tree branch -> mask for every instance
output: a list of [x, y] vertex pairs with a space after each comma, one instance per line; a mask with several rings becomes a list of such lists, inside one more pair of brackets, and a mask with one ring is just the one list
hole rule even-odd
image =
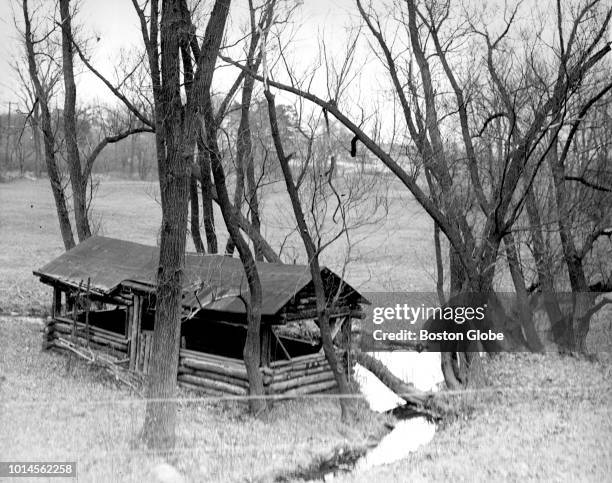
[[91, 174], [93, 164], [98, 156], [107, 145], [110, 144], [115, 143], [124, 139], [131, 135], [145, 132], [152, 133], [156, 132], [150, 127], [138, 127], [140, 128], [135, 128], [124, 131], [114, 136], [108, 136], [101, 140], [91, 152], [87, 158], [85, 163], [83, 179], [87, 180]]

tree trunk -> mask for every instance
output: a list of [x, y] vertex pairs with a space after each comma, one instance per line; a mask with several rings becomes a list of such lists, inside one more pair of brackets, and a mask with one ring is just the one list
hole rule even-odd
[[197, 180], [193, 173], [190, 177], [190, 229], [195, 248], [198, 253], [205, 253], [204, 247], [200, 231], [199, 216], [199, 202], [197, 184]]
[[246, 306], [248, 323], [246, 339], [243, 354], [248, 376], [250, 395], [255, 397], [249, 400], [250, 409], [253, 414], [258, 415], [267, 409], [266, 400], [260, 397], [265, 394], [262, 375], [259, 368], [260, 362], [260, 335], [262, 292], [261, 284], [254, 259], [246, 242], [240, 233], [235, 211], [231, 204], [227, 190], [225, 176], [219, 153], [216, 137], [212, 103], [209, 93], [205, 93], [205, 112], [207, 132], [207, 143], [218, 200], [225, 223], [231, 238], [237, 249], [246, 275], [250, 296], [249, 300], [243, 300]]
[[[252, 154], [246, 167], [247, 193], [247, 200], [249, 205], [251, 224], [255, 233], [251, 238], [253, 239], [257, 236], [261, 237], [261, 221], [260, 217], [258, 196], [257, 189], [257, 184], [255, 178], [254, 160]], [[265, 257], [264, 252], [260, 243], [254, 243], [255, 252], [255, 256], [258, 261], [263, 261]]]
[[[210, 83], [200, 92], [202, 99], [202, 111], [206, 131], [205, 149], [208, 154], [212, 170], [218, 202], [229, 234], [238, 251], [245, 273], [249, 290], [249, 299], [243, 299], [246, 307], [248, 322], [246, 339], [243, 354], [249, 382], [250, 396], [249, 403], [252, 414], [258, 415], [267, 409], [267, 403], [263, 397], [265, 394], [262, 374], [259, 368], [260, 364], [260, 351], [261, 340], [260, 335], [262, 292], [261, 284], [255, 261], [246, 242], [241, 235], [236, 212], [232, 207], [227, 190], [226, 180], [216, 136], [217, 129], [212, 99], [210, 91]], [[229, 11], [230, 0], [217, 0], [209, 23], [211, 27], [214, 15], [218, 8], [223, 11], [223, 25]], [[215, 56], [210, 59], [215, 60], [219, 47], [223, 30], [218, 28], [214, 47]], [[210, 48], [205, 39], [203, 46]]]
[[[298, 227], [306, 252], [315, 292], [318, 324], [321, 334], [323, 349], [328, 363], [334, 374], [335, 379], [341, 394], [350, 394], [350, 389], [347, 378], [339, 364], [332, 338], [329, 317], [329, 308], [327, 304], [328, 294], [326, 294], [319, 261], [319, 256], [305, 220], [300, 201], [298, 191], [294, 183], [288, 160], [284, 153], [278, 127], [274, 97], [267, 88], [264, 93], [267, 100], [271, 131], [275, 146]], [[341, 415], [343, 421], [347, 421], [350, 416], [351, 403], [349, 399], [340, 397]]]
[[45, 156], [45, 161], [57, 212], [63, 243], [66, 250], [73, 248], [75, 243], [67, 207], [65, 195], [55, 157], [55, 139], [48, 104], [48, 92], [43, 86], [38, 76], [34, 46], [31, 29], [31, 20], [29, 16], [27, 0], [22, 1], [25, 29], [25, 40], [29, 73], [40, 105], [41, 123]]
[[436, 272], [436, 289], [439, 301], [442, 306], [445, 303], [444, 282], [444, 272], [441, 248], [440, 231], [438, 224], [434, 220], [434, 246], [435, 250]]
[[534, 259], [538, 276], [538, 283], [542, 294], [544, 307], [551, 325], [552, 333], [554, 341], [561, 346], [565, 346], [564, 336], [566, 324], [566, 317], [562, 314], [555, 288], [553, 276], [551, 268], [551, 262], [542, 233], [542, 223], [535, 195], [532, 188], [529, 188], [526, 193], [525, 205], [529, 220]]
[[41, 175], [41, 162], [43, 158], [42, 151], [41, 135], [40, 126], [40, 107], [38, 103], [34, 108], [32, 115], [31, 127], [32, 131], [32, 135], [34, 143], [34, 167], [35, 175], [38, 179]]
[[571, 230], [572, 214], [569, 207], [569, 196], [566, 189], [564, 164], [557, 151], [556, 141], [550, 152], [550, 160], [554, 183], [557, 207], [557, 220], [565, 265], [566, 263], [573, 295], [573, 310], [566, 327], [565, 339], [569, 348], [582, 353], [586, 352], [586, 343], [590, 322], [590, 317], [586, 317], [589, 307], [589, 288], [586, 277], [581, 256], [578, 252]]
[[7, 171], [11, 169], [12, 167], [10, 144], [12, 126], [11, 125], [12, 102], [8, 102], [8, 107], [7, 124], [5, 132], [6, 132], [5, 143], [5, 162]]
[[76, 109], [76, 86], [74, 78], [73, 52], [70, 6], [70, 0], [59, 0], [62, 32], [62, 60], [65, 95], [63, 116], [64, 122], [64, 131], [67, 153], [67, 162], [69, 170], [72, 192], [75, 221], [79, 241], [83, 241], [91, 236], [87, 210], [87, 190], [88, 180], [83, 177], [77, 138]]
[[517, 296], [518, 314], [520, 318], [520, 322], [527, 347], [533, 352], [540, 352], [544, 349], [536, 330], [533, 321], [533, 316], [529, 302], [523, 274], [519, 261], [513, 234], [508, 234], [504, 240], [506, 248], [507, 261]]
[[[242, 160], [239, 154], [237, 157], [235, 169], [236, 169], [235, 177], [235, 185], [233, 205], [235, 210], [241, 211], [242, 206], [242, 202], [244, 198], [244, 173], [243, 158]], [[236, 247], [231, 237], [229, 237], [226, 244], [225, 251], [225, 255], [232, 255]]]
[[[458, 389], [462, 387], [465, 376], [463, 367], [459, 367], [457, 360], [460, 356], [459, 353], [451, 351], [443, 351], [441, 354], [441, 368], [447, 387], [452, 390]], [[455, 296], [462, 291], [465, 283], [466, 275], [458, 254], [451, 244], [449, 245], [449, 254], [450, 292], [449, 299]]]
[[201, 126], [197, 138], [198, 158], [199, 162], [202, 199], [203, 221], [207, 243], [208, 253], [213, 254], [218, 253], [218, 245], [215, 228], [213, 205], [213, 185], [211, 177], [210, 154], [208, 151], [203, 138], [202, 128]]
[[156, 304], [152, 353], [147, 390], [148, 399], [143, 430], [143, 438], [150, 449], [171, 449], [175, 446], [176, 407], [175, 403], [180, 340], [182, 287], [184, 270], [190, 171], [190, 158], [184, 155], [184, 139], [180, 90], [179, 38], [182, 22], [178, 0], [168, 0], [163, 3], [161, 26], [161, 85], [156, 103], [156, 116], [161, 122], [161, 129], [155, 132], [165, 146], [165, 151], [158, 154], [158, 169], [162, 210], [162, 219], [159, 262], [157, 275]]

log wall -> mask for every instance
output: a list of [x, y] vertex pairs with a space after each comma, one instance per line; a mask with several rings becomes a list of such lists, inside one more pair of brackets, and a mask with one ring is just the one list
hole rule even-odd
[[[43, 348], [62, 347], [61, 341], [66, 341], [95, 350], [116, 352], [119, 359], [129, 362], [129, 369], [148, 375], [153, 342], [153, 331], [142, 330], [142, 299], [138, 296], [134, 296], [133, 303], [128, 305], [126, 325], [128, 336], [83, 323], [61, 315], [62, 302], [60, 290], [55, 289], [52, 304], [52, 315], [45, 324], [43, 339]], [[243, 361], [236, 359], [181, 348], [179, 353], [178, 382], [182, 386], [212, 395], [247, 396], [249, 391], [247, 372]], [[334, 376], [322, 352], [295, 357], [290, 360], [270, 362], [269, 351], [266, 351], [267, 356], [262, 357], [261, 368], [266, 394], [283, 395], [288, 397], [322, 392], [336, 388]], [[271, 341], [264, 337], [264, 347], [269, 347]]]
[[[178, 381], [180, 385], [206, 394], [219, 396], [223, 395], [242, 396], [248, 395], [248, 379], [245, 364], [239, 360], [180, 348], [178, 372]], [[317, 353], [294, 358], [290, 361], [276, 361], [261, 369], [264, 381], [264, 388], [267, 394], [282, 395], [289, 397], [322, 392], [336, 388], [334, 376], [323, 354]], [[125, 359], [130, 357], [130, 341], [121, 335], [92, 326], [89, 327], [89, 339], [87, 339], [85, 323], [76, 322], [76, 335], [73, 334], [73, 323], [68, 319], [57, 317], [47, 319], [44, 331], [44, 338], [48, 347], [61, 347], [59, 340], [63, 339], [94, 350], [119, 352]], [[153, 332], [143, 330], [139, 335], [133, 370], [148, 374], [152, 348]]]
[[[56, 316], [55, 318], [50, 318], [46, 321], [44, 331], [44, 338], [46, 349], [55, 346], [54, 341], [60, 338], [66, 339], [84, 347], [88, 346], [93, 349], [111, 349], [114, 351], [124, 353], [127, 357], [128, 351], [128, 339], [119, 334], [112, 332], [93, 326], [89, 326], [89, 335], [87, 332], [86, 324], [77, 321], [75, 325], [71, 319]], [[76, 330], [73, 334], [73, 332], [76, 325]]]
[[[248, 379], [245, 365], [242, 361], [200, 352], [185, 349], [181, 349], [179, 358], [178, 379], [179, 383], [185, 387], [213, 395], [233, 395], [240, 396], [248, 394]], [[261, 367], [264, 383], [264, 388], [267, 394], [273, 394], [291, 396], [321, 392], [336, 388], [336, 383], [333, 374], [323, 354], [319, 353], [294, 358], [290, 361], [282, 361], [272, 362], [269, 367]]]

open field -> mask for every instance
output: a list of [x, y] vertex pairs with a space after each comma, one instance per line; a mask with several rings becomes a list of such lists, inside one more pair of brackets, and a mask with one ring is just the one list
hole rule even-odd
[[[101, 372], [75, 359], [71, 369], [67, 369], [67, 358], [55, 352], [40, 352], [40, 324], [36, 318], [0, 318], [0, 331], [4, 334], [0, 341], [0, 452], [3, 460], [78, 460], [81, 481], [120, 481], [139, 482], [149, 480], [148, 473], [152, 466], [161, 461], [133, 443], [144, 418], [145, 402], [117, 385]], [[340, 445], [362, 445], [375, 442], [382, 434], [385, 417], [373, 415], [363, 407], [360, 412], [363, 416], [351, 429], [339, 423], [339, 410], [333, 401], [312, 399], [278, 403], [264, 420], [248, 417], [244, 402], [180, 403], [177, 450], [170, 460], [193, 481], [243, 481], [250, 475], [257, 475], [260, 480], [267, 480], [296, 464], [306, 465], [315, 456]]]
[[[50, 290], [38, 283], [32, 272], [60, 254], [63, 249], [48, 179], [34, 180], [18, 180], [0, 185], [0, 312], [42, 313], [48, 305]], [[433, 257], [432, 226], [418, 205], [397, 184], [389, 188], [390, 210], [389, 216], [379, 224], [358, 229], [352, 239], [361, 241], [354, 246], [353, 260], [347, 266], [347, 280], [359, 290], [434, 290], [434, 285], [429, 260]], [[156, 183], [133, 181], [102, 181], [93, 204], [93, 221], [99, 225], [98, 234], [149, 244], [156, 244], [161, 217]], [[301, 246], [290, 225], [287, 201], [280, 185], [267, 186], [263, 202], [263, 232], [274, 248], [282, 246], [286, 259], [292, 261]], [[324, 252], [323, 261], [334, 270], [342, 270], [345, 252], [341, 241]], [[220, 212], [216, 210], [220, 246], [224, 247], [227, 237]], [[194, 250], [189, 236], [189, 249]]]
[[[0, 453], [4, 459], [79, 460], [80, 481], [148, 481], [150, 468], [160, 460], [133, 443], [144, 417], [144, 402], [117, 385], [103, 373], [75, 360], [69, 368], [67, 358], [52, 352], [41, 352], [40, 319], [6, 316], [6, 313], [46, 313], [51, 292], [31, 275], [33, 271], [63, 251], [48, 182], [22, 180], [0, 185], [0, 311], [0, 394]], [[612, 361], [609, 353], [601, 353], [595, 362], [553, 355], [501, 355], [484, 363], [487, 390], [448, 395], [452, 404], [465, 410], [465, 418], [449, 422], [437, 432], [432, 443], [397, 464], [339, 477], [338, 481], [530, 481], [607, 481], [612, 471]], [[178, 450], [167, 459], [192, 481], [270, 481], [340, 447], [358, 448], [378, 441], [389, 418], [369, 412], [361, 402], [355, 424], [349, 428], [339, 423], [337, 403], [325, 398], [278, 402], [264, 420], [251, 419], [240, 402], [180, 403]], [[397, 187], [390, 186], [390, 216], [378, 226], [365, 227], [358, 233], [365, 238], [348, 269], [347, 280], [362, 290], [434, 290], [429, 266], [433, 257], [430, 223], [416, 204]], [[100, 222], [99, 233], [154, 245], [160, 220], [160, 206], [155, 200], [155, 183], [109, 181], [101, 183], [94, 207], [94, 218]], [[266, 197], [264, 214], [273, 246], [280, 246], [286, 236], [285, 198], [271, 186]], [[342, 248], [330, 249], [325, 262], [333, 269], [341, 265]], [[610, 342], [610, 330], [590, 338]], [[218, 236], [223, 244], [226, 236], [221, 228]]]
[[[404, 460], [391, 465], [339, 477], [338, 481], [514, 481], [607, 481], [612, 471], [612, 369], [609, 355], [598, 362], [548, 356], [506, 354], [485, 362], [484, 371], [490, 384], [488, 391], [450, 395], [451, 403], [465, 410], [465, 418], [451, 422], [436, 433], [432, 442]], [[77, 360], [67, 371], [67, 358], [54, 352], [40, 352], [40, 323], [35, 319], [4, 317], [0, 319], [0, 393], [0, 452], [4, 459], [41, 460], [78, 460], [80, 481], [148, 481], [150, 468], [161, 461], [133, 443], [144, 417], [144, 404], [98, 371]], [[385, 432], [383, 424], [387, 418], [368, 411], [361, 403], [356, 423], [349, 428], [338, 423], [338, 408], [333, 400], [313, 398], [278, 402], [263, 421], [246, 416], [245, 406], [234, 402], [180, 403], [178, 449], [168, 460], [192, 481], [268, 481], [305, 465], [339, 447], [359, 448], [374, 443]]]

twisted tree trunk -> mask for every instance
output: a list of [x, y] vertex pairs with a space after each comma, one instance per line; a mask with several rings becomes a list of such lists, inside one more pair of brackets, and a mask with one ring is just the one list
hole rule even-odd
[[60, 8], [62, 35], [62, 54], [63, 76], [65, 93], [63, 114], [64, 124], [64, 131], [67, 153], [67, 162], [70, 174], [75, 221], [79, 241], [83, 241], [91, 236], [91, 231], [88, 218], [87, 195], [88, 180], [84, 176], [79, 153], [77, 137], [76, 108], [76, 86], [74, 77], [72, 32], [70, 8], [70, 0], [60, 0], [59, 4]]
[[75, 242], [67, 207], [66, 200], [55, 156], [56, 150], [54, 133], [48, 103], [49, 90], [42, 83], [38, 75], [34, 45], [34, 41], [31, 29], [31, 18], [29, 13], [27, 0], [23, 0], [22, 6], [24, 18], [25, 32], [25, 44], [29, 73], [40, 108], [40, 127], [43, 134], [43, 140], [45, 161], [57, 212], [61, 235], [65, 249], [69, 250], [75, 246]]

